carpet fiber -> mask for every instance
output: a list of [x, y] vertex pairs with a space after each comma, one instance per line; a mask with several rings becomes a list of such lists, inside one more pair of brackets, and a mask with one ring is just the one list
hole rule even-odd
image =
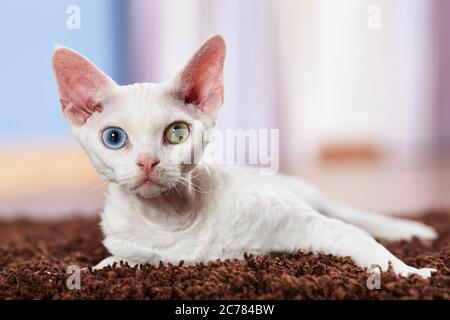
[[80, 289], [68, 289], [66, 282], [69, 276], [66, 272], [69, 265], [77, 265], [82, 268], [91, 266], [108, 255], [101, 243], [102, 237], [96, 219], [73, 218], [55, 222], [36, 222], [25, 220], [0, 221], [0, 299], [450, 299], [450, 212], [440, 211], [430, 211], [416, 218], [434, 227], [439, 233], [439, 238], [431, 244], [417, 240], [385, 243], [392, 252], [409, 264], [416, 267], [433, 267], [439, 271], [429, 279], [423, 280], [414, 275], [407, 278], [395, 277], [391, 271], [381, 274], [381, 289], [368, 290], [367, 283], [368, 274], [355, 266], [349, 258], [339, 258], [328, 255], [316, 255], [300, 253], [293, 255], [247, 256], [242, 260], [212, 262], [191, 267], [176, 265], [143, 266], [139, 269], [126, 266], [113, 269], [109, 267], [99, 271], [93, 271], [89, 268], [81, 271]]

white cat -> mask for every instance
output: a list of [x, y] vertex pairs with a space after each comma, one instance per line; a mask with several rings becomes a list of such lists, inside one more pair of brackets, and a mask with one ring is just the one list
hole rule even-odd
[[400, 275], [417, 274], [427, 279], [434, 270], [429, 268], [416, 269], [402, 262], [376, 241], [372, 236], [391, 240], [406, 239], [416, 236], [425, 240], [437, 237], [433, 229], [420, 223], [349, 208], [329, 201], [313, 188], [293, 177], [261, 175], [251, 169], [222, 165], [191, 164], [192, 154], [208, 140], [208, 130], [214, 127], [217, 112], [223, 101], [223, 67], [225, 55], [225, 44], [221, 36], [214, 36], [203, 45], [174, 80], [161, 84], [147, 83], [119, 86], [84, 57], [70, 49], [60, 47], [54, 50], [53, 65], [64, 114], [71, 126], [74, 135], [85, 150], [102, 178], [109, 183], [101, 225], [105, 236], [104, 244], [112, 256], [99, 263], [97, 269], [121, 260], [132, 264], [168, 262], [177, 263], [182, 259], [187, 263], [205, 262], [216, 259], [239, 258], [245, 253], [263, 254], [271, 252], [295, 252], [299, 250], [343, 256], [350, 256], [359, 267], [364, 268], [376, 264], [386, 271], [390, 262], [395, 272]]

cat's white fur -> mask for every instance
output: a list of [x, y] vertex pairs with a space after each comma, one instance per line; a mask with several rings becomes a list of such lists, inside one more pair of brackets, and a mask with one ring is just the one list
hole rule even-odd
[[[207, 139], [199, 132], [214, 125], [216, 110], [181, 101], [175, 93], [182, 87], [180, 75], [165, 84], [139, 84], [119, 86], [93, 66], [88, 60], [70, 49], [56, 48], [53, 63], [65, 114], [69, 120], [74, 135], [86, 151], [101, 177], [109, 183], [101, 224], [105, 238], [103, 243], [112, 256], [99, 263], [97, 269], [121, 260], [134, 264], [167, 262], [178, 263], [181, 259], [190, 264], [218, 259], [242, 258], [244, 253], [264, 254], [275, 251], [282, 252], [310, 251], [350, 257], [362, 269], [376, 264], [386, 271], [390, 262], [398, 275], [417, 274], [427, 279], [434, 269], [426, 268], [418, 269], [404, 264], [371, 236], [392, 240], [408, 239], [414, 236], [425, 239], [433, 239], [437, 235], [433, 229], [420, 223], [396, 218], [339, 205], [328, 200], [312, 187], [293, 177], [260, 175], [258, 171], [247, 168], [222, 165], [187, 165], [194, 143]], [[101, 130], [108, 126], [119, 126], [127, 132], [130, 145], [120, 150], [107, 149], [101, 141]], [[170, 123], [181, 120], [191, 125], [191, 133], [186, 142], [176, 145], [167, 145], [163, 139], [165, 129]], [[144, 153], [159, 157], [160, 161], [151, 177], [161, 185], [152, 187], [140, 186], [144, 178], [142, 171], [136, 164], [136, 159]], [[213, 56], [216, 49], [224, 51], [223, 39], [216, 36], [204, 45]], [[193, 61], [211, 63], [209, 56], [199, 58], [194, 56], [186, 70], [194, 69], [198, 72], [198, 65], [192, 66]], [[221, 63], [208, 69], [208, 73], [221, 72]], [[88, 108], [79, 113], [70, 113], [74, 108]], [[91, 108], [98, 101], [102, 101], [100, 110]], [[213, 94], [221, 94], [219, 86]], [[219, 55], [212, 63], [224, 58]], [[212, 103], [221, 104], [219, 97]], [[212, 87], [209, 83], [202, 91]]]

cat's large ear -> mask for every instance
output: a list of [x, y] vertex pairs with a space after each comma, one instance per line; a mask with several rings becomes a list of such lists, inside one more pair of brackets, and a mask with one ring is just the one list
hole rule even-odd
[[194, 55], [180, 74], [178, 79], [180, 83], [179, 91], [178, 95], [183, 99], [186, 104], [191, 104], [198, 108], [203, 112], [214, 116], [223, 102], [224, 91], [223, 86], [223, 71], [226, 48], [224, 40], [219, 34], [208, 39]]
[[82, 126], [90, 116], [95, 112], [101, 112], [103, 107], [103, 103], [109, 96], [116, 85], [114, 81], [105, 74], [86, 58], [73, 50], [66, 48], [60, 47], [55, 49], [52, 60], [52, 64], [56, 79], [63, 111], [65, 116], [74, 126]]

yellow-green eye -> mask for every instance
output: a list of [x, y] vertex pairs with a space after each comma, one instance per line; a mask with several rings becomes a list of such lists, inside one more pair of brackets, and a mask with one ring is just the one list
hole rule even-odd
[[190, 131], [189, 132], [189, 127], [186, 123], [182, 122], [176, 122], [178, 123], [174, 123], [167, 128], [165, 132], [165, 137], [169, 143], [173, 144], [177, 144], [181, 143], [185, 141], [189, 135]]

